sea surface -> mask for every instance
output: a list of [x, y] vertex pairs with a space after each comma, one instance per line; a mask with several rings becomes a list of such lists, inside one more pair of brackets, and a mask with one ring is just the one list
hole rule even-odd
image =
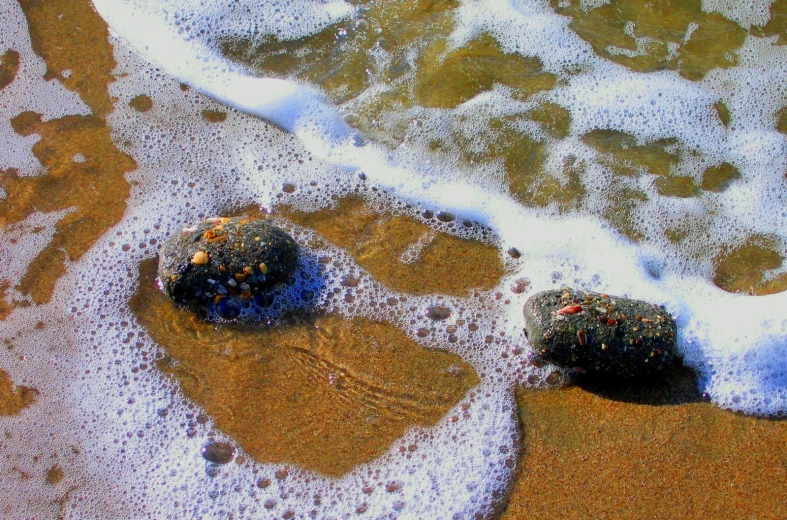
[[[783, 445], [787, 404], [787, 1], [496, 0], [280, 1], [193, 2], [184, 0], [0, 0], [0, 341], [0, 497], [0, 515], [10, 518], [442, 518], [525, 517], [537, 501], [589, 491], [588, 516], [604, 517], [604, 491], [591, 485], [595, 465], [614, 491], [634, 498], [629, 483], [702, 473], [720, 476], [704, 486], [717, 500], [700, 500], [702, 490], [686, 484], [682, 511], [724, 516], [724, 502], [750, 515], [758, 503], [779, 518], [779, 490], [762, 482], [787, 482]], [[522, 304], [537, 291], [565, 287], [633, 297], [664, 305], [677, 318], [682, 367], [665, 384], [629, 392], [572, 386], [573, 373], [535, 361], [523, 332]], [[244, 303], [240, 320], [209, 308], [197, 315], [170, 302], [156, 286], [156, 253], [167, 236], [200, 219], [221, 215], [249, 215], [272, 220], [302, 244], [299, 271], [269, 297]], [[595, 460], [570, 484], [543, 468], [556, 449], [573, 468]], [[739, 502], [715, 483], [727, 479], [759, 497]], [[648, 468], [627, 471], [636, 459], [648, 461]], [[605, 458], [617, 464], [617, 474], [605, 471]]]

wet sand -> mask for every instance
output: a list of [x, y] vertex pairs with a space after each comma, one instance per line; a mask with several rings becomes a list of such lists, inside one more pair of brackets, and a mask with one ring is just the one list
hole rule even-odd
[[[389, 324], [366, 319], [347, 320], [335, 315], [304, 311], [280, 318], [278, 326], [231, 324], [217, 326], [172, 303], [156, 286], [156, 261], [142, 263], [140, 289], [129, 304], [148, 334], [165, 350], [162, 357], [153, 356], [143, 369], [155, 367], [177, 378], [185, 395], [210, 414], [218, 428], [231, 437], [256, 461], [287, 463], [328, 475], [339, 477], [356, 466], [377, 459], [411, 426], [433, 426], [480, 381], [473, 368], [455, 354], [421, 347], [400, 330]], [[187, 435], [197, 433], [190, 429], [208, 418], [193, 417], [194, 424], [187, 424]], [[415, 453], [419, 446], [413, 443], [408, 449]]]
[[[500, 283], [505, 270], [497, 249], [487, 241], [465, 239], [432, 229], [425, 223], [409, 217], [380, 213], [358, 195], [339, 199], [336, 209], [325, 209], [310, 213], [296, 211], [284, 206], [277, 208], [277, 212], [293, 222], [315, 230], [321, 238], [350, 252], [360, 266], [370, 273], [373, 278], [390, 289], [410, 294], [438, 294], [464, 297], [470, 290], [491, 290]], [[426, 214], [432, 222], [442, 218], [458, 228], [474, 227], [475, 234], [480, 240], [490, 234], [468, 221], [460, 222], [451, 215]]]
[[0, 370], [0, 416], [16, 415], [21, 411], [35, 403], [36, 396], [38, 392], [37, 390], [23, 385], [15, 386], [5, 371]]
[[576, 387], [563, 389], [520, 393], [518, 399], [525, 436], [524, 454], [505, 518], [602, 518], [629, 519], [652, 518], [749, 518], [768, 519], [787, 518], [787, 422], [747, 417], [722, 410], [709, 403], [643, 405], [606, 398]]
[[[645, 405], [641, 393], [609, 395], [597, 389], [591, 392], [577, 387], [517, 393], [525, 445], [505, 518], [787, 518], [787, 421], [760, 419], [733, 414], [702, 402], [683, 383]], [[106, 88], [113, 62], [104, 24], [85, 0], [21, 1], [28, 18], [36, 52], [46, 60], [52, 78], [77, 91], [94, 111], [94, 116], [39, 122], [30, 113], [18, 121], [19, 132], [38, 132], [43, 138], [35, 153], [49, 170], [47, 176], [19, 180], [8, 171], [1, 174], [9, 198], [0, 203], [0, 224], [9, 226], [36, 210], [75, 206], [79, 209], [60, 224], [52, 246], [33, 263], [35, 271], [22, 286], [38, 302], [47, 301], [68, 259], [74, 260], [90, 248], [96, 239], [121, 218], [129, 188], [123, 173], [134, 169], [133, 161], [115, 149], [103, 118], [112, 106]], [[315, 468], [329, 474], [340, 474], [353, 465], [375, 456], [410, 424], [433, 424], [447, 407], [472, 386], [473, 374], [467, 374], [454, 391], [439, 395], [440, 406], [416, 420], [396, 422], [385, 439], [373, 439], [361, 458], [334, 456], [331, 463]], [[0, 413], [17, 413], [23, 406], [35, 406], [31, 393], [19, 383], [0, 378], [0, 400], [11, 405]], [[297, 463], [308, 458], [286, 449], [289, 441], [279, 444], [280, 454], [260, 456], [261, 460], [286, 460]], [[81, 152], [88, 160], [83, 167], [58, 169], [59, 157], [68, 157]], [[225, 431], [245, 445], [262, 444], [251, 432], [227, 427]], [[209, 397], [215, 401], [217, 425], [231, 424], [218, 419], [225, 410], [230, 418], [234, 412], [221, 405], [231, 398], [220, 394]], [[365, 435], [350, 413], [341, 431]], [[328, 238], [346, 222], [329, 220], [320, 230]], [[381, 282], [393, 268], [374, 258], [367, 269], [374, 274], [375, 261], [380, 264]], [[471, 261], [451, 268], [471, 279], [474, 274]], [[315, 398], [310, 414], [322, 414], [329, 401]], [[317, 448], [301, 439], [292, 445], [308, 454]], [[398, 289], [418, 293], [412, 282], [392, 281]], [[221, 341], [238, 341], [243, 332], [229, 330]], [[68, 469], [52, 469], [51, 482], [57, 482]], [[3, 82], [13, 75], [13, 66], [2, 67]], [[76, 195], [92, 189], [96, 196], [85, 198]], [[67, 80], [60, 72], [67, 68], [74, 70]], [[681, 73], [702, 73], [701, 67]], [[167, 338], [158, 340], [167, 349]], [[438, 351], [426, 356], [443, 356]]]

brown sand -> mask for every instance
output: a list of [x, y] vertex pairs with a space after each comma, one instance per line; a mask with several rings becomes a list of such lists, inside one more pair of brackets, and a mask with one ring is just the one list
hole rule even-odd
[[674, 405], [634, 404], [599, 396], [577, 387], [563, 389], [521, 393], [518, 398], [525, 435], [525, 450], [505, 518], [586, 518], [603, 519], [679, 518], [696, 519], [752, 518], [763, 519], [787, 518], [787, 422], [746, 417], [722, 410], [709, 403], [689, 403]]
[[38, 391], [32, 388], [24, 386], [18, 386], [15, 388], [7, 373], [0, 369], [0, 416], [15, 415], [35, 402]]
[[8, 49], [0, 58], [0, 91], [14, 80], [18, 71], [20, 56], [18, 52], [12, 49]]
[[[155, 285], [156, 264], [153, 260], [142, 263], [140, 289], [131, 302], [132, 309], [153, 339], [165, 349], [167, 357], [159, 361], [158, 368], [177, 377], [186, 396], [204, 408], [219, 428], [232, 437], [255, 459], [265, 462], [285, 462], [330, 475], [342, 475], [357, 465], [379, 458], [411, 426], [436, 424], [479, 380], [472, 367], [455, 354], [423, 348], [390, 324], [363, 319], [345, 320], [336, 316], [296, 316], [271, 329], [262, 324], [217, 326], [203, 321], [190, 312], [174, 305]], [[417, 444], [407, 448], [417, 452]]]
[[[490, 290], [498, 285], [505, 271], [496, 247], [477, 241], [459, 238], [443, 232], [435, 231], [427, 225], [409, 217], [381, 214], [375, 211], [359, 197], [347, 197], [340, 200], [335, 209], [325, 209], [310, 213], [293, 211], [287, 208], [280, 208], [281, 214], [296, 223], [313, 229], [333, 244], [348, 250], [359, 264], [378, 281], [391, 289], [412, 294], [439, 294], [465, 296], [472, 289]], [[413, 259], [403, 263], [402, 256], [409, 250], [414, 250], [414, 246], [419, 246]]]

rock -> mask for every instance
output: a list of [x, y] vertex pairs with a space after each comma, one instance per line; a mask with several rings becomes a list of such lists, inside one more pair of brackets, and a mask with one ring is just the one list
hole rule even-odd
[[565, 368], [575, 369], [579, 372], [594, 373], [625, 378], [649, 377], [663, 372], [672, 362], [676, 349], [676, 323], [670, 314], [660, 307], [641, 301], [566, 288], [559, 291], [546, 291], [533, 295], [524, 305], [525, 332], [537, 357]]
[[201, 448], [201, 453], [204, 459], [215, 464], [226, 464], [232, 461], [235, 455], [235, 451], [231, 444], [224, 442], [212, 441]]
[[434, 321], [440, 321], [448, 319], [452, 313], [451, 309], [447, 307], [436, 305], [426, 308], [425, 314], [428, 318]]
[[299, 248], [296, 242], [284, 231], [268, 222], [250, 217], [208, 219], [174, 234], [167, 239], [160, 252], [158, 272], [161, 287], [168, 296], [178, 303], [191, 304], [219, 303], [228, 297], [255, 298], [265, 289], [278, 282], [285, 280], [297, 267]]

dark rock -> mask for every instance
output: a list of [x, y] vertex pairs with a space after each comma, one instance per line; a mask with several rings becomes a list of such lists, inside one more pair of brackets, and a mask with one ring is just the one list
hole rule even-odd
[[443, 306], [436, 305], [426, 308], [425, 314], [428, 318], [434, 321], [441, 321], [449, 318], [452, 313], [451, 309]]
[[226, 464], [232, 461], [235, 454], [235, 450], [229, 443], [223, 442], [211, 441], [201, 449], [201, 453], [204, 459], [215, 464]]
[[[297, 244], [287, 233], [268, 222], [250, 217], [208, 219], [174, 234], [167, 239], [160, 252], [158, 274], [163, 291], [178, 303], [199, 304], [214, 302], [218, 303], [229, 296], [252, 298], [265, 289], [276, 283], [287, 279], [297, 266], [299, 249]], [[234, 316], [238, 310], [235, 305], [227, 303], [223, 308], [229, 318]]]
[[439, 221], [447, 223], [452, 222], [454, 221], [456, 217], [452, 214], [448, 212], [443, 211], [439, 211], [435, 216]]
[[582, 372], [629, 378], [647, 377], [659, 374], [671, 365], [676, 349], [676, 325], [672, 316], [660, 307], [644, 302], [603, 294], [567, 289], [541, 292], [529, 298], [524, 307], [525, 323], [525, 332], [536, 355], [546, 361]]

